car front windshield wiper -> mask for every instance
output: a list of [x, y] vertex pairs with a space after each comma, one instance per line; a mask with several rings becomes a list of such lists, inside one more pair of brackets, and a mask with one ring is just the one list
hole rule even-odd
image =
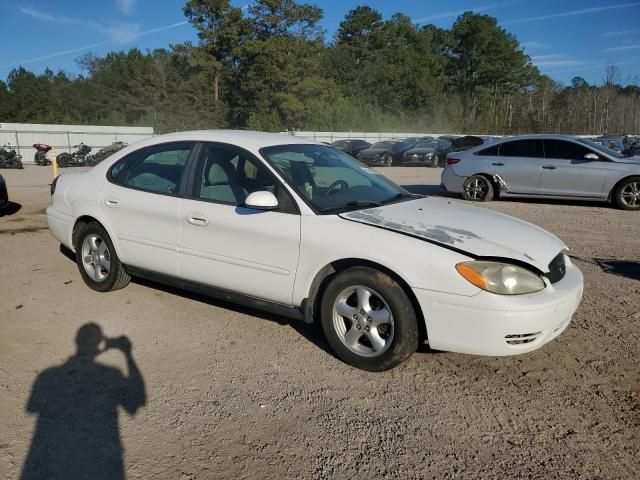
[[413, 199], [418, 198], [422, 198], [423, 196], [418, 194], [414, 194], [410, 193], [401, 192], [391, 197], [384, 200], [385, 201], [379, 202], [382, 204], [387, 204], [395, 201], [398, 200], [406, 198], [411, 198]]
[[382, 205], [382, 203], [374, 201], [364, 200], [353, 200], [355, 201], [350, 201], [343, 205], [335, 207], [328, 207], [320, 209], [321, 212], [327, 212], [343, 210], [348, 210], [353, 208], [366, 207], [377, 207]]

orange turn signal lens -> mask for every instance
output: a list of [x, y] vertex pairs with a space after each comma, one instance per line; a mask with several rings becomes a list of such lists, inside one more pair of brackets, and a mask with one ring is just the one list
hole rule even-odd
[[468, 265], [464, 263], [459, 263], [455, 267], [459, 274], [468, 281], [479, 288], [484, 290], [488, 290], [488, 283], [484, 276], [480, 273]]

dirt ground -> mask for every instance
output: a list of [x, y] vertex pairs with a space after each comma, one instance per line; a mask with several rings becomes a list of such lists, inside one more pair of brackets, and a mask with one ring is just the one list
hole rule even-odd
[[[48, 202], [49, 168], [29, 166], [23, 171], [3, 170], [14, 205], [0, 221], [0, 479], [18, 478], [28, 457], [23, 478], [38, 478], [34, 465], [66, 468], [66, 479], [81, 471], [94, 478], [157, 478], [161, 479], [322, 478], [639, 478], [640, 460], [640, 213], [618, 211], [601, 204], [521, 201], [497, 201], [483, 206], [536, 223], [564, 239], [585, 276], [585, 297], [567, 332], [541, 349], [522, 356], [499, 358], [432, 352], [425, 347], [397, 369], [379, 375], [350, 368], [332, 356], [320, 334], [313, 327], [138, 280], [116, 293], [99, 294], [84, 286], [73, 261], [67, 258], [46, 229], [43, 211]], [[87, 364], [74, 357], [77, 330], [89, 321], [99, 325], [108, 337], [128, 336], [133, 347], [130, 357], [124, 341]], [[382, 172], [419, 193], [437, 194], [440, 170], [390, 167]], [[56, 444], [51, 457], [41, 455], [49, 437]], [[124, 390], [122, 395], [107, 395], [114, 385]], [[86, 464], [98, 451], [103, 463]]]

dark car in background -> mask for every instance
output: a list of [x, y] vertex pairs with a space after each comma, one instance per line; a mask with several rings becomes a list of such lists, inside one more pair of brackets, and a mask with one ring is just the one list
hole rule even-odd
[[438, 140], [429, 137], [419, 140], [415, 146], [404, 153], [403, 156], [402, 163], [408, 165], [415, 165], [435, 167], [438, 165], [437, 148], [438, 150]]
[[418, 141], [397, 140], [379, 141], [378, 142], [363, 150], [358, 154], [357, 158], [365, 164], [373, 166], [391, 166], [395, 164], [401, 164], [405, 152], [415, 146]]
[[330, 145], [356, 158], [361, 151], [370, 147], [371, 143], [365, 141], [360, 139], [344, 139], [335, 141]]
[[9, 202], [8, 197], [8, 193], [5, 180], [3, 176], [1, 174], [0, 176], [0, 210], [3, 210], [8, 206]]

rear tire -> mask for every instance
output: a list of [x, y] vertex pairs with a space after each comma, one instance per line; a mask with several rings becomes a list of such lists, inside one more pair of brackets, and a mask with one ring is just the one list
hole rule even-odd
[[613, 195], [613, 202], [617, 208], [625, 210], [640, 210], [640, 176], [633, 177], [630, 177], [619, 184], [616, 188]]
[[118, 258], [112, 242], [106, 230], [99, 223], [92, 222], [80, 227], [75, 237], [76, 262], [81, 275], [85, 283], [94, 290], [101, 292], [114, 291], [125, 287], [129, 282], [131, 278]]
[[490, 180], [481, 175], [474, 175], [464, 180], [462, 196], [465, 200], [472, 201], [481, 201], [486, 202], [491, 201], [494, 197], [494, 189]]
[[401, 286], [386, 274], [371, 268], [363, 267], [353, 267], [338, 274], [327, 287], [321, 299], [321, 322], [324, 333], [329, 343], [338, 357], [345, 362], [359, 369], [370, 371], [383, 371], [391, 369], [408, 359], [417, 349], [419, 341], [419, 331], [416, 313], [410, 300]]

